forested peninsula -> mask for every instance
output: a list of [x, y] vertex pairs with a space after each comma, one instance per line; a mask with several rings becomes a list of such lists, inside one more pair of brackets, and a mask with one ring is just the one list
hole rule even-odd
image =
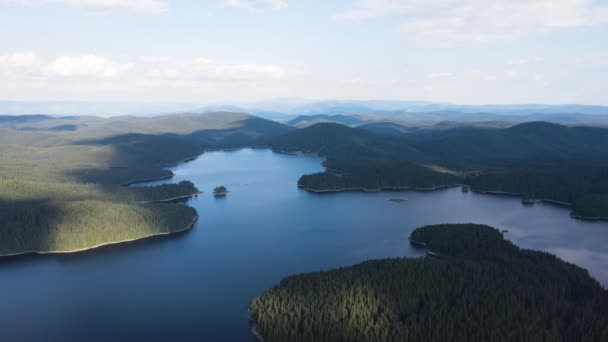
[[574, 217], [592, 219], [608, 219], [608, 129], [597, 127], [572, 127], [542, 122], [529, 122], [506, 128], [490, 128], [466, 127], [444, 130], [430, 130], [388, 136], [375, 134], [366, 130], [333, 123], [316, 124], [273, 139], [271, 145], [276, 152], [322, 155], [327, 158], [324, 164], [328, 171], [302, 176], [298, 182], [299, 187], [316, 192], [330, 192], [355, 190], [374, 191], [397, 189], [431, 190], [459, 184], [468, 184], [473, 191], [485, 193], [506, 193], [520, 195], [529, 202], [540, 200], [550, 201], [570, 206]]
[[[200, 194], [195, 185], [187, 181], [176, 184], [136, 187], [127, 186], [137, 182], [171, 178], [173, 173], [165, 167], [189, 160], [208, 149], [233, 148], [255, 145], [262, 139], [289, 132], [291, 128], [274, 122], [239, 113], [218, 112], [205, 114], [189, 113], [144, 118], [128, 117], [107, 118], [87, 117], [58, 117], [42, 115], [0, 118], [0, 257], [28, 253], [67, 253], [159, 235], [170, 234], [190, 229], [199, 215], [194, 209], [176, 201]], [[71, 130], [58, 130], [53, 127], [70, 125]]]
[[565, 262], [548, 253], [521, 249], [502, 237], [501, 232], [491, 227], [471, 224], [423, 226], [412, 232], [411, 239], [425, 246], [431, 254], [440, 256], [414, 259], [404, 258], [368, 261], [361, 264], [325, 272], [312, 273], [288, 277], [252, 302], [250, 312], [253, 328], [264, 341], [481, 341], [608, 341], [608, 292], [582, 268]]

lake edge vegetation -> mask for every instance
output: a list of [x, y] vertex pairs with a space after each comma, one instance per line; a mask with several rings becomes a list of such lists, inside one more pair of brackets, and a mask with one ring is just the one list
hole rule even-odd
[[548, 253], [522, 249], [504, 239], [501, 232], [491, 227], [471, 224], [446, 225], [420, 227], [412, 232], [410, 238], [440, 257], [401, 258], [367, 261], [354, 266], [287, 277], [274, 287], [252, 301], [250, 315], [256, 332], [266, 341], [477, 341], [499, 340], [504, 341], [538, 340], [555, 341], [604, 341], [608, 339], [608, 292], [582, 268], [563, 261]]
[[570, 206], [572, 217], [591, 219], [608, 219], [608, 159], [604, 156], [608, 147], [608, 129], [599, 127], [571, 127], [541, 122], [530, 122], [506, 128], [487, 128], [469, 127], [386, 136], [378, 135], [362, 129], [349, 127], [334, 123], [319, 123], [273, 139], [271, 145], [274, 151], [281, 153], [321, 155], [327, 158], [324, 163], [326, 171], [302, 176], [297, 183], [299, 187], [313, 192], [374, 191], [403, 189], [420, 190], [430, 190], [465, 184], [473, 191], [483, 193], [506, 193], [519, 195], [525, 203], [531, 204], [539, 200]]

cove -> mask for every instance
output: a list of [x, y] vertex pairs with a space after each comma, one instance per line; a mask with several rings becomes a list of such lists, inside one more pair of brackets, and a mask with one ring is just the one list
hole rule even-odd
[[[350, 192], [330, 194], [316, 194], [297, 188], [297, 180], [303, 174], [322, 171], [322, 158], [276, 154], [266, 149], [245, 149], [231, 152], [207, 152], [194, 160], [172, 168], [175, 174], [174, 178], [149, 184], [190, 180], [204, 193], [187, 202], [198, 211], [200, 218], [191, 230], [169, 237], [162, 237], [70, 255], [5, 258], [0, 260], [0, 297], [3, 308], [0, 318], [0, 335], [5, 340], [146, 340], [253, 341], [247, 321], [247, 309], [252, 299], [287, 275], [351, 265], [368, 259], [405, 256], [413, 257], [422, 256], [422, 251], [409, 246], [408, 237], [413, 229], [427, 224], [475, 222], [508, 230], [507, 237], [522, 247], [548, 251], [585, 268], [606, 286], [608, 282], [608, 223], [582, 221], [571, 218], [567, 208], [541, 203], [527, 207], [516, 197], [464, 193], [458, 188], [426, 192], [405, 191], [373, 193]], [[213, 187], [224, 185], [231, 191], [225, 198], [213, 198]], [[390, 202], [391, 198], [407, 198], [407, 202]]]

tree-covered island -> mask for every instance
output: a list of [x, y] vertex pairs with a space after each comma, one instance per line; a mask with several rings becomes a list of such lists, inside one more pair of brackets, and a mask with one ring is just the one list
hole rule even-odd
[[214, 188], [214, 193], [213, 191], [214, 196], [226, 196], [228, 192], [228, 189], [224, 186], [219, 186]]
[[521, 249], [503, 238], [501, 232], [491, 227], [469, 224], [428, 226], [412, 231], [411, 239], [441, 257], [408, 258], [368, 261], [361, 264], [325, 272], [312, 273], [288, 277], [251, 303], [250, 313], [255, 331], [266, 341], [442, 341], [608, 341], [608, 292], [582, 268], [565, 262], [548, 253]]

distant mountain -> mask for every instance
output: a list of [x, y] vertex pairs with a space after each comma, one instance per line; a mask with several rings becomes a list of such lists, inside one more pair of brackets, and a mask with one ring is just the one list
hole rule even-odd
[[350, 126], [358, 125], [364, 122], [364, 120], [353, 116], [343, 115], [338, 114], [336, 115], [329, 115], [319, 114], [317, 115], [300, 115], [295, 118], [288, 121], [287, 122], [288, 125], [301, 128], [307, 127], [317, 123], [338, 123]]
[[24, 131], [74, 131], [78, 129], [79, 125], [73, 124], [81, 118], [73, 116], [56, 116], [37, 114], [32, 115], [0, 115], [0, 128], [9, 128]]
[[380, 100], [359, 101], [343, 100], [309, 100], [292, 98], [237, 104], [202, 105], [194, 103], [145, 103], [123, 102], [81, 101], [0, 101], [0, 113], [12, 115], [35, 114], [42, 113], [52, 115], [85, 115], [110, 116], [123, 115], [150, 116], [183, 112], [246, 112], [265, 118], [275, 120], [287, 120], [299, 115], [336, 114], [346, 115], [351, 114], [370, 114], [380, 117], [395, 117], [408, 120], [420, 119], [420, 113], [434, 113], [426, 119], [440, 120], [492, 121], [497, 119], [486, 115], [513, 116], [513, 121], [519, 117], [539, 115], [567, 114], [567, 117], [560, 116], [552, 118], [546, 117], [534, 117], [522, 119], [526, 121], [534, 120], [553, 121], [563, 123], [582, 123], [576, 115], [605, 116], [601, 121], [608, 124], [608, 106], [582, 105], [578, 104], [556, 105], [534, 104], [492, 105], [461, 105], [449, 103], [418, 101]]
[[463, 105], [435, 102], [387, 100], [352, 101], [348, 100], [307, 100], [290, 98], [256, 102], [240, 105], [239, 109], [253, 114], [266, 113], [281, 113], [285, 115], [346, 114], [361, 114], [379, 112], [404, 112], [417, 113], [440, 112], [471, 113], [489, 113], [493, 114], [522, 116], [534, 114], [573, 114], [608, 115], [608, 106], [603, 106], [572, 104], [560, 105], [534, 104], [490, 105]]
[[7, 124], [21, 123], [33, 121], [52, 120], [56, 118], [54, 116], [37, 114], [31, 115], [20, 115], [16, 116], [12, 115], [0, 115], [0, 124]]
[[391, 111], [376, 111], [360, 115], [368, 121], [380, 122], [381, 121], [389, 121], [399, 123], [405, 123], [418, 126], [435, 124], [442, 121], [468, 123], [491, 122], [510, 122], [514, 124], [519, 123], [537, 121], [543, 121], [571, 125], [601, 125], [608, 126], [608, 115], [574, 114], [570, 113], [552, 114], [534, 113], [523, 115], [506, 114], [483, 112], [469, 112], [447, 111], [425, 112]]
[[372, 123], [368, 123], [357, 126], [358, 128], [367, 130], [375, 134], [380, 135], [391, 136], [404, 134], [412, 131], [412, 129], [402, 125], [392, 122], [374, 122]]
[[19, 115], [38, 114], [42, 113], [51, 115], [100, 116], [105, 117], [121, 115], [146, 116], [156, 115], [187, 111], [195, 111], [201, 105], [188, 103], [146, 103], [124, 102], [96, 101], [0, 101], [0, 113], [10, 115]]

